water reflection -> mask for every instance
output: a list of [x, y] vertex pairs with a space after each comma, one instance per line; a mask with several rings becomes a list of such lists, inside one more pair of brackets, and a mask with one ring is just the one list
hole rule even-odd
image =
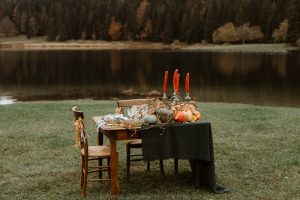
[[[293, 52], [286, 54], [266, 54], [236, 53], [208, 53], [192, 51], [174, 51], [142, 50], [120, 51], [116, 50], [102, 51], [90, 50], [78, 51], [74, 50], [54, 51], [18, 51], [0, 50], [0, 94], [8, 92], [16, 98], [23, 100], [56, 99], [91, 98], [97, 99], [122, 98], [132, 98], [138, 96], [143, 96], [149, 92], [155, 90], [161, 91], [164, 71], [169, 70], [171, 76], [176, 67], [183, 76], [189, 71], [191, 75], [191, 93], [198, 101], [215, 101], [248, 103], [265, 105], [300, 106], [300, 81], [298, 77], [300, 73], [300, 52]], [[169, 95], [172, 91], [171, 79], [169, 79]], [[126, 89], [134, 96], [126, 97]], [[184, 80], [181, 80], [181, 93], [183, 93], [183, 86]]]

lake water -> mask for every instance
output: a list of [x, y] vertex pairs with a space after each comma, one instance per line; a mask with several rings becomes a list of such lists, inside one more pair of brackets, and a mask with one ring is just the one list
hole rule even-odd
[[228, 102], [267, 105], [300, 107], [300, 51], [293, 51], [286, 53], [225, 53], [190, 51], [156, 50], [25, 50], [0, 50], [0, 96], [10, 96], [15, 99], [23, 101], [30, 100], [52, 100], [85, 98], [98, 99], [128, 98], [145, 97], [162, 91], [162, 83], [165, 69], [169, 71], [168, 96], [172, 93], [171, 78], [175, 69], [178, 68], [181, 75], [180, 90], [181, 97], [185, 97], [183, 76], [188, 72], [190, 73], [191, 95], [194, 100], [208, 102]]

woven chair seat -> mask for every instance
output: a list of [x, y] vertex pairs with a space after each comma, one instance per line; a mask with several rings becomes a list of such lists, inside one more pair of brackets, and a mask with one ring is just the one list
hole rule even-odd
[[[110, 146], [108, 145], [104, 145], [100, 146], [88, 146], [88, 153], [89, 157], [106, 157], [110, 156]], [[84, 155], [84, 149], [81, 150], [82, 155]]]

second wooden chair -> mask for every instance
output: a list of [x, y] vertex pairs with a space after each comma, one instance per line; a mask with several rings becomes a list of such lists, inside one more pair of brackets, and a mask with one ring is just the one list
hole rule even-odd
[[[127, 165], [126, 172], [127, 180], [129, 180], [130, 174], [130, 163], [133, 161], [142, 161], [143, 159], [141, 154], [131, 154], [131, 149], [138, 149], [142, 148], [142, 140], [140, 139], [132, 139], [134, 140], [129, 140], [125, 141], [126, 145], [126, 161]], [[118, 100], [117, 103], [118, 107], [121, 108], [121, 112], [124, 113], [127, 108], [129, 108], [134, 105], [141, 105], [145, 104], [149, 105], [153, 100], [154, 99], [130, 99], [128, 100]], [[161, 176], [164, 176], [164, 169], [163, 160], [159, 160], [160, 172]], [[178, 169], [178, 161], [176, 158], [174, 164], [175, 173], [177, 173]], [[150, 162], [147, 162], [147, 169], [149, 172], [150, 168]]]
[[[74, 124], [76, 133], [76, 137], [78, 137], [81, 157], [81, 188], [83, 196], [86, 197], [86, 193], [87, 183], [88, 174], [98, 172], [99, 174], [99, 178], [95, 179], [90, 179], [88, 180], [99, 181], [110, 181], [110, 169], [111, 171], [110, 162], [110, 146], [108, 145], [94, 146], [89, 146], [88, 143], [88, 134], [86, 131], [83, 121], [84, 116], [82, 111], [79, 111], [78, 106], [73, 106], [72, 110], [74, 114], [75, 121]], [[99, 164], [100, 165], [93, 166], [89, 166], [89, 161], [93, 161], [91, 160], [98, 160]], [[108, 173], [108, 178], [102, 178], [102, 171], [107, 171]], [[107, 165], [105, 166], [102, 165], [102, 159], [107, 159]], [[93, 170], [88, 170], [91, 169]]]

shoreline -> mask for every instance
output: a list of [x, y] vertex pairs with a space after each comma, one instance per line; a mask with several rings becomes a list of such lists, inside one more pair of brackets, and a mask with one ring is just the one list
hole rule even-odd
[[71, 40], [64, 42], [51, 42], [45, 41], [44, 37], [33, 37], [32, 39], [28, 39], [24, 36], [18, 36], [14, 37], [10, 37], [0, 38], [0, 50], [171, 50], [194, 51], [217, 52], [227, 52], [232, 53], [236, 52], [255, 53], [288, 53], [288, 51], [299, 50], [299, 48], [290, 45], [286, 43], [270, 44], [224, 44], [220, 45], [214, 44], [205, 44], [197, 43], [189, 45], [189, 44], [179, 42], [175, 42], [171, 44], [166, 44], [155, 42], [129, 41], [109, 41], [95, 40], [97, 41], [89, 40]]

